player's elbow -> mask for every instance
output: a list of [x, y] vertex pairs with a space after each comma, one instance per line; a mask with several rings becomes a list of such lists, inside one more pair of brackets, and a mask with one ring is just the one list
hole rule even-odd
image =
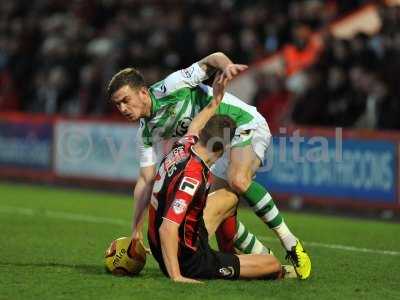
[[177, 230], [176, 225], [168, 221], [166, 221], [164, 220], [159, 228], [159, 235], [161, 240], [165, 240], [165, 239], [170, 237], [175, 234], [177, 234]]
[[167, 227], [165, 222], [163, 222], [159, 228], [159, 233], [161, 241], [162, 240], [167, 236], [168, 236], [169, 230], [168, 225]]
[[216, 61], [227, 58], [227, 56], [222, 52], [219, 51], [217, 52], [212, 53], [203, 59], [202, 62], [206, 65], [214, 66]]
[[214, 52], [213, 54], [210, 54], [217, 57], [226, 57], [226, 56], [223, 52], [219, 51], [218, 52]]

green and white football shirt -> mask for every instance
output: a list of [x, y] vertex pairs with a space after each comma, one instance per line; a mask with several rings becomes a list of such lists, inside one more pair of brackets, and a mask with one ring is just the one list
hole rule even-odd
[[[201, 83], [208, 78], [205, 72], [196, 62], [194, 64], [188, 68], [177, 71], [171, 74], [163, 80], [153, 85], [149, 88], [152, 104], [152, 108], [151, 117], [140, 119], [140, 128], [138, 132], [138, 137], [140, 153], [140, 166], [143, 167], [153, 165], [159, 162], [165, 153], [169, 151], [175, 138], [183, 136], [186, 132], [193, 118], [209, 103], [212, 98], [212, 88]], [[223, 100], [219, 106], [216, 114], [222, 114], [230, 116], [236, 123], [238, 127], [236, 131], [235, 137], [232, 142], [232, 147], [243, 145], [250, 144], [252, 139], [252, 132], [261, 124], [266, 124], [265, 119], [257, 112], [256, 108], [245, 103], [229, 93], [225, 93]]]

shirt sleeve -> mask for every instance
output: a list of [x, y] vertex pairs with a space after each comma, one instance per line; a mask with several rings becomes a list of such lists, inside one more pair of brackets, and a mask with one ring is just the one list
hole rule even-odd
[[140, 167], [146, 167], [157, 164], [157, 155], [151, 141], [151, 137], [149, 133], [146, 133], [147, 128], [145, 122], [141, 118], [140, 122], [140, 126], [137, 132], [137, 145], [140, 158], [139, 159], [140, 163]]
[[152, 92], [156, 98], [162, 98], [169, 95], [175, 91], [180, 89], [186, 87], [192, 88], [198, 86], [202, 82], [208, 79], [207, 73], [200, 67], [199, 63], [196, 62], [189, 67], [184, 69], [179, 70], [174, 72], [169, 75], [163, 80], [154, 85]]
[[191, 170], [190, 172], [185, 172], [182, 178], [179, 183], [174, 199], [165, 214], [164, 218], [175, 223], [179, 225], [183, 222], [188, 208], [194, 198], [197, 191], [201, 184], [202, 180], [202, 176], [200, 171]]

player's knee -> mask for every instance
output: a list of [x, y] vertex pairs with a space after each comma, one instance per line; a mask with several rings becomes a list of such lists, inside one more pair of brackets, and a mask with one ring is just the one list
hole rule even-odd
[[276, 274], [280, 272], [282, 268], [281, 264], [278, 259], [275, 256], [267, 255], [265, 256], [264, 257], [263, 262], [259, 264], [259, 267], [263, 269], [260, 271], [266, 275]]
[[247, 176], [243, 174], [238, 172], [231, 175], [229, 179], [229, 183], [232, 189], [236, 192], [240, 194], [245, 193], [247, 190], [251, 182], [251, 181]]
[[210, 218], [224, 217], [225, 218], [231, 215], [231, 212], [235, 210], [238, 202], [238, 197], [234, 193], [221, 189], [215, 192], [209, 196], [204, 212], [204, 216]]

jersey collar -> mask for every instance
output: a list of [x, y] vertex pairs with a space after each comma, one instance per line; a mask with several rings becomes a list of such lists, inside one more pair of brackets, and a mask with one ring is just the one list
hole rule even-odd
[[150, 117], [147, 117], [150, 119], [156, 114], [159, 109], [158, 101], [156, 99], [154, 95], [151, 87], [149, 88], [148, 89], [149, 93], [151, 102], [151, 113]]
[[210, 166], [208, 166], [206, 162], [202, 159], [194, 149], [192, 145], [190, 148], [192, 152], [199, 161], [204, 164], [207, 169], [210, 170]]

